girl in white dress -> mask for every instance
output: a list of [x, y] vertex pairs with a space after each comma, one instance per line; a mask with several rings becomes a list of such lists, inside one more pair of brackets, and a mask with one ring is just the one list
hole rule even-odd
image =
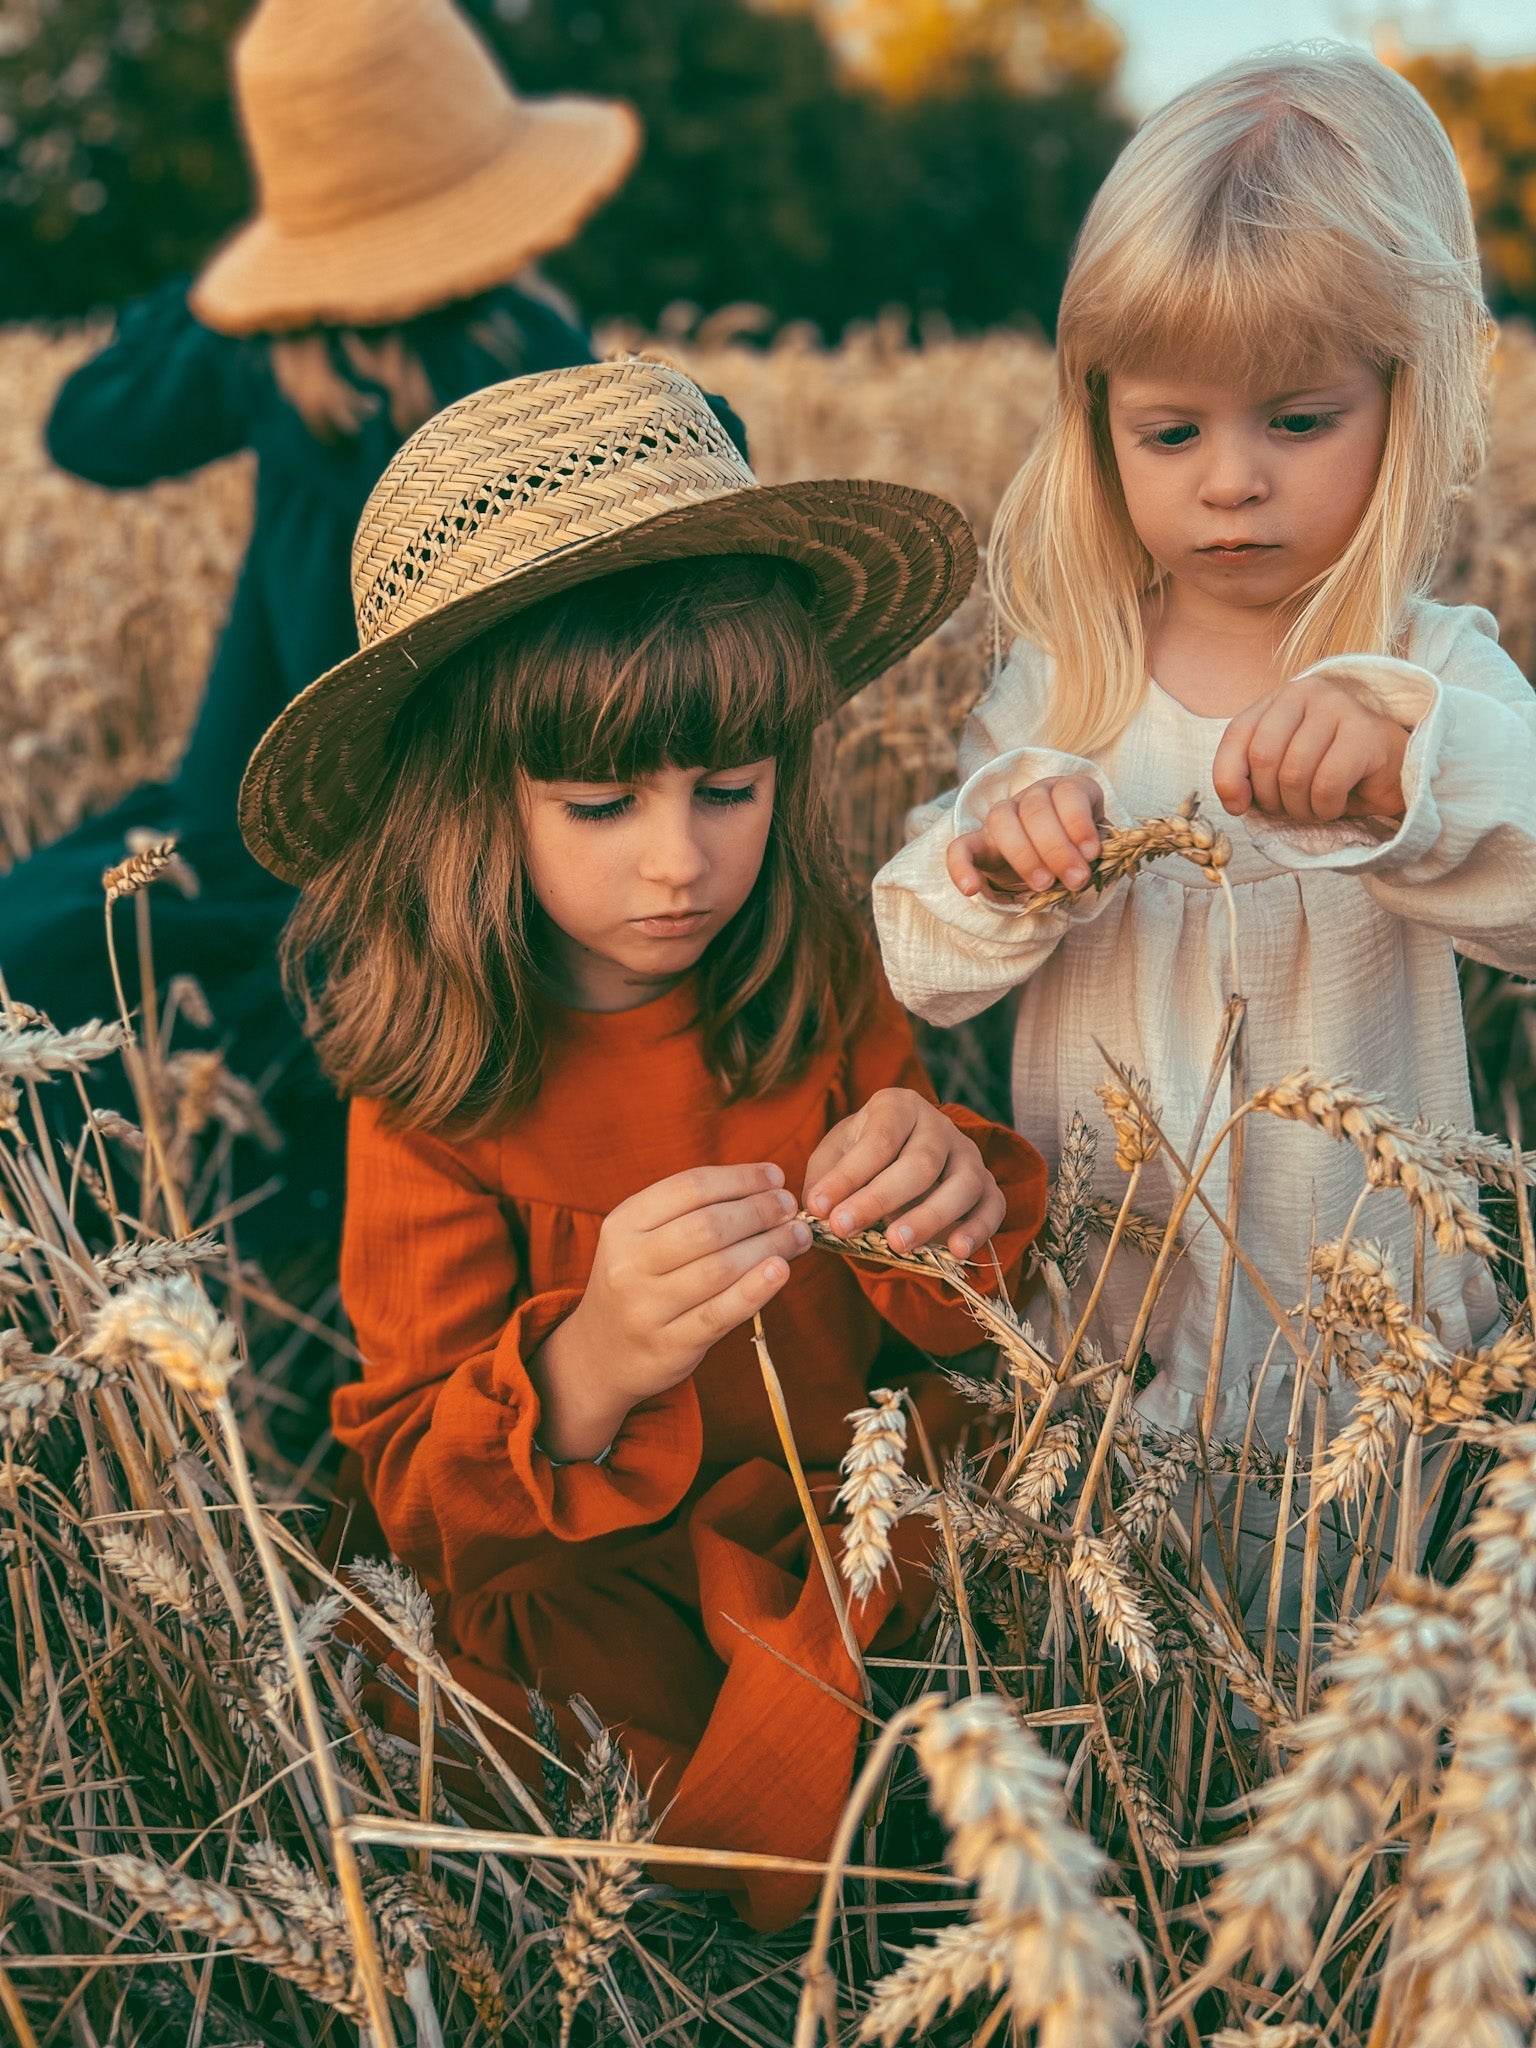
[[[1016, 1122], [1050, 1153], [1078, 1108], [1098, 1124], [1100, 1193], [1124, 1189], [1094, 1089], [1107, 1075], [1097, 1044], [1147, 1078], [1170, 1142], [1189, 1149], [1231, 985], [1226, 901], [1197, 868], [1172, 858], [1062, 909], [1029, 911], [1000, 892], [1085, 885], [1101, 827], [1170, 812], [1192, 791], [1231, 841], [1250, 1086], [1307, 1068], [1380, 1094], [1396, 1114], [1466, 1128], [1472, 1118], [1454, 952], [1515, 972], [1536, 973], [1536, 699], [1482, 610], [1439, 606], [1424, 595], [1454, 499], [1479, 466], [1489, 331], [1465, 190], [1446, 134], [1410, 85], [1361, 52], [1327, 47], [1244, 60], [1198, 85], [1151, 118], [1119, 160], [1085, 221], [1060, 310], [1058, 392], [1037, 444], [1005, 500], [991, 545], [995, 599], [1019, 639], [961, 739], [959, 792], [914, 814], [909, 842], [875, 880], [874, 903], [886, 968], [898, 999], [935, 1024], [957, 1024], [1021, 983], [1013, 1072]], [[1213, 1378], [1223, 1240], [1198, 1207], [1147, 1345], [1160, 1370], [1140, 1403], [1146, 1419], [1178, 1430], [1204, 1415], [1218, 1436], [1240, 1436], [1275, 1323], [1241, 1273]], [[1359, 1154], [1310, 1128], [1264, 1116], [1247, 1119], [1239, 1237], [1286, 1309], [1306, 1298], [1310, 1246], [1341, 1234], [1364, 1181]], [[1499, 1314], [1487, 1271], [1475, 1258], [1429, 1258], [1427, 1309], [1449, 1345], [1483, 1337]], [[1120, 1254], [1099, 1310], [1106, 1350], [1125, 1347], [1147, 1271]], [[1413, 1268], [1413, 1226], [1392, 1191], [1372, 1197], [1359, 1233], [1391, 1243], [1405, 1287]], [[1282, 1350], [1264, 1381], [1258, 1421], [1273, 1440], [1290, 1406], [1290, 1355]], [[1167, 1155], [1147, 1168], [1140, 1199], [1165, 1215], [1181, 1182]], [[1218, 1213], [1226, 1209], [1225, 1151], [1205, 1186]], [[1214, 1134], [1233, 1104], [1226, 1076], [1204, 1126]]]

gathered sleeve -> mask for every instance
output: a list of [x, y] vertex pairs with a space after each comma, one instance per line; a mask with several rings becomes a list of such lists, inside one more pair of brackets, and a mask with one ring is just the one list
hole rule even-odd
[[1020, 641], [988, 693], [971, 713], [960, 741], [959, 790], [913, 811], [908, 822], [908, 842], [873, 880], [873, 909], [886, 973], [901, 1004], [940, 1027], [959, 1024], [1028, 979], [1045, 963], [1072, 925], [1093, 920], [1114, 892], [1088, 892], [1069, 907], [1039, 912], [1006, 901], [964, 896], [949, 875], [945, 860], [954, 838], [981, 826], [992, 805], [1049, 776], [1084, 775], [1100, 786], [1107, 822], [1122, 827], [1132, 822], [1110, 779], [1099, 763], [1037, 743], [1046, 725], [1050, 665], [1038, 649]]
[[541, 1411], [526, 1362], [581, 1298], [578, 1289], [528, 1293], [513, 1221], [501, 1197], [473, 1174], [464, 1149], [421, 1132], [388, 1129], [377, 1102], [358, 1100], [351, 1105], [342, 1294], [365, 1360], [362, 1380], [339, 1389], [333, 1400], [334, 1433], [361, 1456], [368, 1493], [390, 1545], [435, 1590], [472, 1591], [525, 1554], [530, 1539], [578, 1541], [660, 1521], [678, 1505], [697, 1473], [702, 1449], [701, 1415], [691, 1380], [631, 1409], [604, 1463], [553, 1464], [535, 1445]]
[[[1017, 1131], [994, 1124], [959, 1105], [941, 1105], [944, 1115], [977, 1144], [1007, 1203], [1003, 1222], [991, 1241], [997, 1268], [985, 1248], [972, 1263], [972, 1282], [982, 1295], [995, 1292], [999, 1268], [1010, 1298], [1018, 1287], [1026, 1252], [1044, 1218], [1048, 1174], [1044, 1159]], [[867, 1298], [886, 1323], [922, 1350], [941, 1357], [953, 1356], [983, 1341], [977, 1325], [949, 1287], [937, 1277], [850, 1260], [850, 1268]], [[910, 1024], [882, 982], [863, 1026], [850, 1043], [845, 1058], [846, 1113], [853, 1113], [882, 1088], [905, 1088], [937, 1100], [913, 1040]]]
[[1536, 975], [1536, 692], [1497, 641], [1497, 625], [1488, 613], [1472, 606], [1448, 611], [1438, 612], [1412, 662], [1362, 654], [1336, 657], [1309, 671], [1340, 683], [1399, 721], [1411, 732], [1402, 774], [1405, 814], [1395, 828], [1359, 819], [1311, 827], [1251, 819], [1253, 841], [1277, 864], [1297, 871], [1331, 869], [1355, 874], [1376, 902], [1406, 921], [1442, 932], [1467, 956], [1509, 972]]
[[48, 452], [59, 466], [91, 482], [114, 488], [140, 487], [162, 477], [181, 475], [246, 446], [259, 380], [267, 375], [261, 344], [220, 335], [202, 326], [189, 311], [184, 280], [165, 287], [125, 308], [110, 343], [66, 379], [55, 399], [46, 430]]

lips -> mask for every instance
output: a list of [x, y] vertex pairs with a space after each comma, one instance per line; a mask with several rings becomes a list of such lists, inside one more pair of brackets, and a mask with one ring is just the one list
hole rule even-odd
[[1246, 541], [1219, 541], [1198, 549], [1198, 553], [1209, 558], [1224, 561], [1234, 561], [1254, 558], [1276, 551], [1276, 545]]
[[709, 918], [710, 912], [706, 909], [638, 918], [631, 921], [634, 926], [648, 935], [656, 937], [685, 937], [696, 933]]

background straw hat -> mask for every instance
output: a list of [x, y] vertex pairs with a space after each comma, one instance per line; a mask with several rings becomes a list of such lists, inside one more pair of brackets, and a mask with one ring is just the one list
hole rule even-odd
[[815, 618], [845, 696], [901, 658], [956, 608], [972, 586], [978, 556], [971, 530], [957, 507], [927, 492], [876, 481], [818, 481], [760, 486], [695, 383], [670, 365], [636, 359], [552, 371], [493, 385], [445, 408], [401, 446], [368, 501], [354, 541], [352, 576], [360, 649], [296, 697], [258, 744], [241, 788], [239, 821], [251, 852], [269, 871], [297, 885], [311, 878], [342, 848], [386, 778], [388, 735], [398, 709], [435, 664], [501, 619], [571, 586], [641, 564], [716, 554], [780, 555], [804, 565], [816, 582]]
[[474, 31], [448, 0], [263, 0], [234, 46], [235, 91], [259, 193], [258, 213], [213, 256], [194, 285], [189, 301], [198, 319], [225, 333], [280, 332], [316, 325], [373, 326], [403, 319], [503, 283], [532, 259], [570, 240], [591, 210], [618, 186], [633, 163], [640, 141], [639, 121], [627, 104], [576, 97], [518, 99]]

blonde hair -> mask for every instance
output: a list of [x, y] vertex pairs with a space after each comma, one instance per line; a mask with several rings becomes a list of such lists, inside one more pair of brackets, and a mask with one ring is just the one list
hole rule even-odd
[[1490, 321], [1483, 301], [1468, 197], [1447, 135], [1415, 88], [1371, 57], [1341, 44], [1260, 54], [1227, 67], [1170, 102], [1140, 129], [1110, 172], [1082, 226], [1059, 311], [1057, 389], [1037, 443], [1001, 504], [990, 547], [994, 597], [1003, 620], [1055, 658], [1052, 741], [1080, 754], [1109, 743], [1131, 719], [1148, 686], [1142, 605], [1163, 577], [1129, 523], [1104, 413], [1110, 375], [1157, 365], [1222, 362], [1242, 384], [1294, 385], [1297, 371], [1349, 358], [1370, 360], [1389, 389], [1389, 418], [1375, 488], [1353, 536], [1337, 560], [1297, 596], [1281, 652], [1291, 674], [1341, 651], [1400, 651], [1409, 597], [1425, 588], [1443, 543], [1450, 505], [1481, 464]]

